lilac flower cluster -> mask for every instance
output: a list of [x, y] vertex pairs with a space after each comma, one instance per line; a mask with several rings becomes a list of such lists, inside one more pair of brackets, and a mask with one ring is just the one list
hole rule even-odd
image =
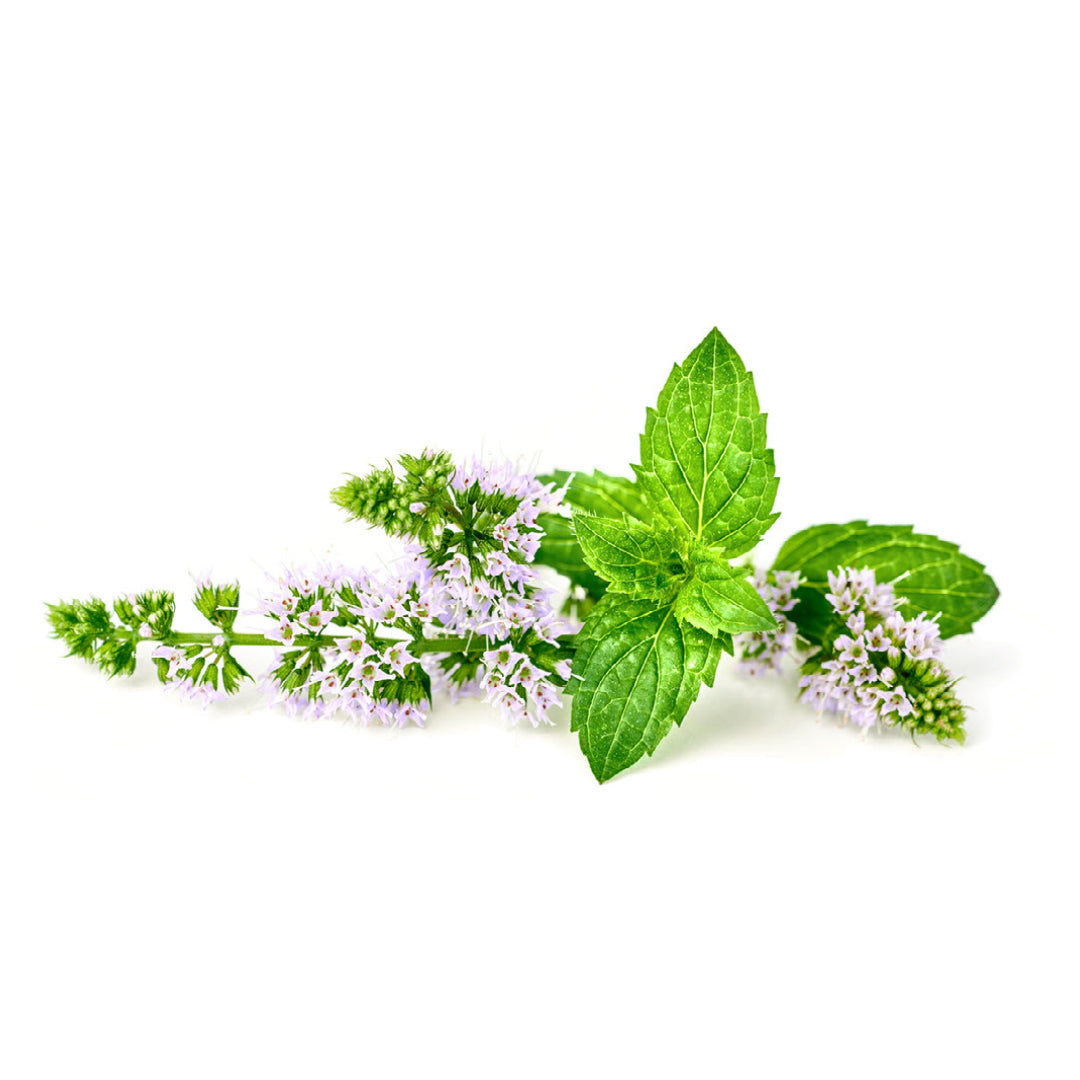
[[475, 458], [455, 471], [449, 486], [460, 497], [473, 492], [517, 501], [511, 513], [499, 516], [490, 529], [494, 547], [479, 558], [470, 558], [460, 548], [436, 576], [443, 600], [440, 632], [483, 637], [488, 645], [479, 665], [436, 654], [424, 658], [435, 689], [447, 690], [452, 697], [481, 696], [500, 709], [504, 721], [514, 724], [525, 718], [534, 725], [549, 723], [548, 709], [561, 704], [559, 692], [570, 676], [568, 660], [555, 661], [550, 671], [534, 664], [522, 650], [530, 641], [557, 647], [559, 637], [576, 631], [578, 627], [552, 607], [553, 592], [542, 588], [539, 570], [532, 565], [544, 534], [538, 516], [560, 511], [564, 491], [539, 482], [531, 473], [519, 473], [511, 462], [494, 465]]
[[532, 565], [544, 534], [538, 522], [540, 514], [558, 511], [563, 493], [554, 491], [551, 484], [540, 484], [531, 473], [518, 474], [509, 462], [494, 467], [475, 458], [469, 466], [458, 468], [449, 484], [452, 490], [463, 493], [475, 486], [483, 495], [500, 495], [519, 501], [512, 512], [493, 523], [490, 530], [495, 547], [478, 559], [458, 549], [439, 576], [448, 609], [444, 619], [446, 629], [457, 634], [474, 633], [499, 641], [529, 626], [540, 639], [554, 644], [559, 635], [568, 632], [563, 620], [550, 606], [551, 594], [539, 588], [539, 571]]
[[797, 635], [795, 623], [785, 614], [794, 608], [799, 600], [792, 595], [803, 581], [799, 572], [757, 570], [752, 577], [752, 583], [778, 621], [777, 630], [739, 634], [734, 639], [739, 651], [738, 671], [745, 676], [765, 675], [769, 671], [781, 672], [781, 660], [794, 649]]
[[[275, 623], [265, 636], [292, 647], [278, 653], [260, 688], [273, 695], [275, 704], [283, 704], [290, 715], [302, 714], [313, 719], [339, 714], [366, 725], [373, 720], [386, 726], [424, 725], [426, 709], [418, 662], [409, 652], [405, 641], [379, 639], [374, 632], [375, 623], [402, 628], [411, 619], [421, 617], [423, 602], [414, 576], [392, 573], [379, 580], [365, 572], [353, 573], [339, 565], [323, 564], [313, 569], [295, 568], [284, 570], [260, 597], [254, 613], [265, 615]], [[335, 634], [324, 632], [334, 626]]]
[[[542, 588], [539, 572], [532, 564], [543, 534], [538, 515], [559, 510], [562, 494], [505, 464], [494, 466], [476, 459], [455, 471], [437, 515], [440, 524], [426, 543], [408, 543], [402, 560], [381, 575], [334, 566], [284, 571], [255, 610], [275, 623], [266, 636], [285, 645], [263, 685], [290, 711], [315, 718], [340, 713], [368, 723], [423, 725], [432, 690], [448, 690], [452, 697], [480, 696], [499, 708], [507, 722], [544, 723], [570, 673], [568, 661], [558, 655], [559, 637], [576, 629], [552, 607], [552, 593]], [[409, 652], [408, 642], [454, 637], [466, 647], [447, 653], [425, 646], [418, 658]], [[418, 505], [409, 512], [421, 515], [426, 508]], [[467, 534], [470, 521], [480, 523]]]
[[515, 724], [525, 718], [535, 727], [542, 723], [552, 723], [547, 713], [550, 708], [561, 705], [560, 689], [570, 678], [570, 662], [566, 660], [558, 661], [555, 666], [555, 673], [561, 681], [558, 685], [550, 678], [550, 673], [532, 663], [525, 654], [516, 651], [507, 643], [483, 653], [484, 675], [479, 679], [478, 687], [489, 704], [499, 707], [503, 717], [508, 723]]
[[879, 721], [918, 730], [929, 730], [955, 737], [963, 716], [940, 662], [942, 646], [938, 624], [925, 613], [908, 620], [896, 610], [907, 601], [896, 597], [892, 584], [878, 583], [872, 570], [841, 569], [828, 575], [830, 591], [825, 597], [847, 631], [836, 636], [827, 650], [810, 662], [800, 684], [804, 691], [799, 699], [821, 712], [836, 713], [865, 730]]

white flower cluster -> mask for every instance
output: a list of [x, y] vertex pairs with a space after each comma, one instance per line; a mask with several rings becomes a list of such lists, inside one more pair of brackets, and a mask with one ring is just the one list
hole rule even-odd
[[[899, 678], [897, 668], [940, 659], [942, 646], [938, 624], [925, 614], [906, 620], [896, 609], [907, 601], [896, 597], [892, 584], [877, 584], [873, 570], [840, 569], [828, 575], [830, 590], [826, 597], [835, 612], [844, 620], [848, 633], [836, 636], [829, 652], [830, 658], [820, 663], [818, 670], [799, 680], [804, 689], [800, 700], [823, 712], [835, 713], [865, 729], [880, 720], [890, 724], [917, 711]], [[940, 675], [940, 668], [931, 674]]]
[[778, 621], [777, 630], [739, 634], [733, 639], [739, 651], [737, 670], [745, 676], [762, 676], [770, 671], [781, 672], [781, 660], [794, 649], [797, 633], [796, 626], [786, 615], [799, 601], [792, 595], [803, 581], [799, 572], [757, 570], [752, 577], [752, 583]]

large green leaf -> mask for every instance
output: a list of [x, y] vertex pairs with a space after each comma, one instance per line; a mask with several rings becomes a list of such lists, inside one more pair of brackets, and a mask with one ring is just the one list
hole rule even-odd
[[575, 513], [573, 521], [575, 531], [587, 564], [601, 577], [607, 581], [609, 590], [638, 597], [663, 598], [673, 596], [681, 579], [673, 576], [683, 569], [674, 557], [671, 542], [663, 543], [647, 525], [635, 521], [598, 517], [583, 513]]
[[773, 455], [766, 445], [766, 415], [760, 412], [753, 379], [730, 344], [714, 328], [682, 364], [674, 367], [659, 397], [656, 409], [647, 410], [645, 431], [641, 438], [641, 464], [635, 469], [652, 509], [692, 538], [712, 545], [729, 558], [749, 551], [779, 515], [771, 512], [777, 488]]
[[638, 485], [630, 479], [612, 476], [599, 471], [571, 473], [562, 469], [538, 478], [543, 482], [553, 482], [560, 487], [570, 481], [565, 500], [576, 509], [600, 516], [615, 518], [626, 516], [645, 522], [652, 521], [652, 513]]
[[694, 565], [692, 576], [681, 588], [675, 603], [675, 614], [681, 623], [688, 622], [711, 635], [722, 632], [735, 633], [777, 630], [777, 620], [759, 593], [747, 579], [747, 568], [734, 567], [725, 562], [704, 560]]
[[712, 682], [721, 645], [694, 627], [680, 627], [670, 604], [608, 593], [591, 613], [580, 636], [573, 664], [574, 673], [581, 681], [572, 700], [571, 729], [578, 732], [581, 747], [598, 782], [606, 781], [654, 749], [696, 699], [702, 681]]
[[[916, 534], [909, 525], [869, 525], [865, 520], [817, 526], [798, 532], [785, 542], [773, 566], [777, 570], [798, 570], [806, 580], [803, 587], [823, 592], [828, 590], [827, 573], [841, 567], [872, 568], [879, 582], [896, 581], [896, 593], [909, 601], [901, 610], [907, 617], [924, 612], [940, 613], [939, 625], [943, 638], [970, 631], [974, 623], [989, 611], [998, 597], [998, 590], [981, 563], [960, 552], [957, 545], [928, 534]], [[791, 613], [799, 624], [801, 603]]]

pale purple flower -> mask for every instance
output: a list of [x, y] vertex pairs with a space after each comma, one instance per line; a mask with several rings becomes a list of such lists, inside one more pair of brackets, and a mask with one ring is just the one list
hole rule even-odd
[[865, 643], [861, 635], [855, 638], [844, 635], [840, 635], [834, 640], [833, 647], [841, 661], [846, 661], [859, 666], [867, 661], [868, 655]]
[[504, 576], [511, 568], [513, 564], [512, 562], [504, 551], [497, 551], [488, 554], [486, 560], [486, 572], [491, 576]]
[[302, 597], [306, 598], [314, 594], [319, 586], [318, 575], [304, 571], [299, 571], [293, 577], [291, 581], [291, 585]]
[[335, 616], [334, 610], [324, 606], [325, 602], [319, 599], [311, 607], [297, 615], [297, 619], [309, 634], [316, 634], [329, 624]]
[[532, 562], [540, 546], [540, 541], [536, 536], [529, 535], [520, 537], [516, 542], [516, 548], [518, 552], [524, 556], [527, 562]]
[[446, 570], [446, 576], [449, 581], [463, 581], [468, 582], [471, 578], [471, 569], [468, 557], [462, 552], [456, 552], [450, 561]]
[[900, 718], [913, 712], [913, 708], [903, 688], [898, 688], [890, 690], [884, 690], [880, 692], [880, 714], [883, 718], [894, 710]]
[[165, 659], [169, 662], [171, 667], [180, 665], [184, 658], [184, 654], [178, 649], [172, 646], [162, 645], [156, 648], [151, 655], [155, 658]]
[[394, 674], [400, 676], [404, 675], [407, 666], [416, 662], [415, 658], [409, 654], [405, 643], [401, 642], [392, 646], [383, 654], [382, 661]]
[[393, 679], [393, 675], [382, 670], [380, 665], [375, 659], [369, 659], [353, 668], [353, 675], [360, 680], [369, 691], [373, 689], [377, 682]]
[[297, 635], [297, 629], [291, 621], [286, 618], [281, 618], [277, 624], [266, 631], [265, 636], [270, 639], [288, 645], [292, 644]]
[[342, 650], [347, 657], [354, 663], [361, 661], [369, 657], [378, 655], [375, 649], [364, 639], [360, 637], [350, 638]]

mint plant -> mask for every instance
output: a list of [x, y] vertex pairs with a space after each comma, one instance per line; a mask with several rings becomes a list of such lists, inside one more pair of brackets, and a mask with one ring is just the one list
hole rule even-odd
[[[715, 328], [670, 375], [646, 420], [633, 478], [558, 471], [546, 478], [478, 460], [456, 465], [447, 454], [428, 450], [346, 481], [331, 498], [352, 516], [405, 541], [401, 562], [383, 574], [345, 566], [287, 567], [269, 580], [253, 609], [241, 610], [239, 585], [197, 581], [193, 604], [210, 626], [204, 632], [174, 631], [175, 598], [161, 589], [122, 597], [110, 607], [98, 598], [48, 605], [53, 634], [110, 677], [134, 673], [138, 646], [148, 641], [161, 683], [204, 705], [236, 692], [249, 676], [232, 651], [257, 645], [275, 650], [260, 686], [291, 713], [315, 719], [337, 713], [364, 723], [424, 725], [434, 692], [483, 697], [509, 722], [548, 723], [563, 694], [572, 697], [571, 724], [597, 781], [606, 781], [654, 750], [714, 679], [724, 652], [749, 676], [780, 671], [787, 656], [800, 664], [801, 700], [866, 731], [875, 726], [963, 742], [966, 713], [942, 660], [942, 640], [970, 629], [994, 604], [998, 591], [983, 567], [950, 543], [903, 526], [870, 525], [865, 521], [815, 526], [789, 538], [771, 567], [754, 567], [749, 555], [773, 522], [778, 483], [752, 376]], [[235, 630], [239, 613], [270, 620], [262, 634]], [[566, 578], [561, 606], [540, 565]]]

